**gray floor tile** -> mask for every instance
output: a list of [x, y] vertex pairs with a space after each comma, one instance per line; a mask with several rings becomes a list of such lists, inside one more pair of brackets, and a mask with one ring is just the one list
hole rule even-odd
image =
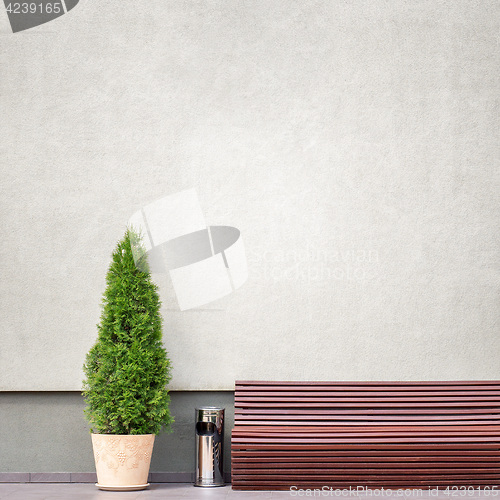
[[4, 498], [8, 495], [18, 490], [21, 485], [17, 484], [13, 484], [7, 483], [6, 484], [2, 483], [1, 485], [0, 483], [0, 499]]
[[147, 489], [142, 491], [138, 499], [159, 498], [166, 498], [175, 500], [180, 499], [186, 498], [186, 494], [191, 489], [186, 485], [175, 483], [159, 483], [155, 484], [153, 483]]
[[[290, 498], [290, 491], [234, 491], [229, 485], [222, 488], [198, 488], [190, 484], [168, 483], [159, 483], [153, 484], [146, 490], [135, 492], [110, 492], [99, 490], [94, 484], [84, 483], [0, 483], [0, 500], [146, 500], [151, 499], [186, 500], [190, 499], [197, 500], [272, 500]], [[394, 494], [377, 494], [378, 499], [392, 499], [397, 498], [421, 500], [450, 500], [451, 497], [441, 490], [437, 495], [431, 495], [424, 492], [418, 496], [412, 496], [398, 497]], [[463, 500], [487, 499], [491, 500], [495, 497], [489, 492], [475, 493], [459, 497]], [[367, 500], [373, 500], [373, 495], [360, 494], [356, 496], [322, 496], [322, 498], [352, 499]]]
[[[19, 488], [0, 498], [7, 500], [71, 500], [75, 499], [102, 500], [110, 500], [110, 492], [103, 492], [97, 489], [95, 485], [85, 484], [77, 484], [31, 483], [29, 484], [19, 484]], [[138, 496], [138, 492], [123, 493], [121, 492], [113, 492], [113, 500], [136, 500]]]

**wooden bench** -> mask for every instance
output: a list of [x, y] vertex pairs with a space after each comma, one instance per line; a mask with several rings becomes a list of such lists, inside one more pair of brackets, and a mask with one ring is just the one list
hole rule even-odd
[[239, 490], [270, 490], [289, 489], [292, 485], [301, 488], [344, 488], [361, 486], [368, 488], [428, 488], [500, 486], [500, 381], [414, 382], [285, 382], [237, 381], [235, 389], [235, 426], [232, 433], [232, 488]]

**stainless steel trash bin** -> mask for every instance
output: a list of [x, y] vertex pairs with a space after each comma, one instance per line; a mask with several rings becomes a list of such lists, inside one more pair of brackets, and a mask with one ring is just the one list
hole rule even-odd
[[196, 439], [195, 470], [195, 480], [194, 485], [205, 487], [224, 486], [223, 467], [223, 448], [224, 426], [224, 408], [214, 407], [204, 407], [196, 408], [196, 425], [195, 429]]

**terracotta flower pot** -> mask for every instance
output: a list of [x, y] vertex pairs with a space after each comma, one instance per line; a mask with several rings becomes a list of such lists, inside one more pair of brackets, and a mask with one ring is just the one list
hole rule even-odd
[[151, 434], [143, 435], [126, 435], [92, 434], [92, 441], [98, 481], [97, 486], [104, 490], [141, 490], [148, 486], [148, 476], [155, 435]]

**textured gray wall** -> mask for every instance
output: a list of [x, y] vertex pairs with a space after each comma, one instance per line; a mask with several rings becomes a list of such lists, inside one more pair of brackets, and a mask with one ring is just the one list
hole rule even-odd
[[[95, 472], [89, 428], [83, 414], [84, 403], [80, 393], [62, 392], [0, 393], [0, 473], [13, 472]], [[230, 471], [230, 433], [234, 423], [234, 397], [232, 392], [171, 392], [171, 411], [176, 420], [170, 434], [163, 433], [156, 437], [150, 472], [194, 472], [194, 410], [196, 406], [207, 405], [219, 405], [226, 408], [224, 463], [225, 470]]]
[[0, 390], [79, 390], [84, 354], [94, 341], [108, 258], [130, 215], [154, 199], [194, 186], [209, 224], [231, 224], [241, 230], [249, 259], [249, 280], [239, 291], [203, 310], [180, 312], [169, 294], [164, 295], [165, 341], [174, 365], [173, 389], [232, 389], [235, 378], [310, 379], [451, 379], [498, 378], [499, 337], [499, 178], [500, 4], [497, 0], [351, 1], [252, 0], [247, 2], [138, 0], [134, 2], [85, 0], [63, 17], [34, 29], [1, 37], [0, 125], [2, 165], [0, 193], [2, 221], [0, 335]]

